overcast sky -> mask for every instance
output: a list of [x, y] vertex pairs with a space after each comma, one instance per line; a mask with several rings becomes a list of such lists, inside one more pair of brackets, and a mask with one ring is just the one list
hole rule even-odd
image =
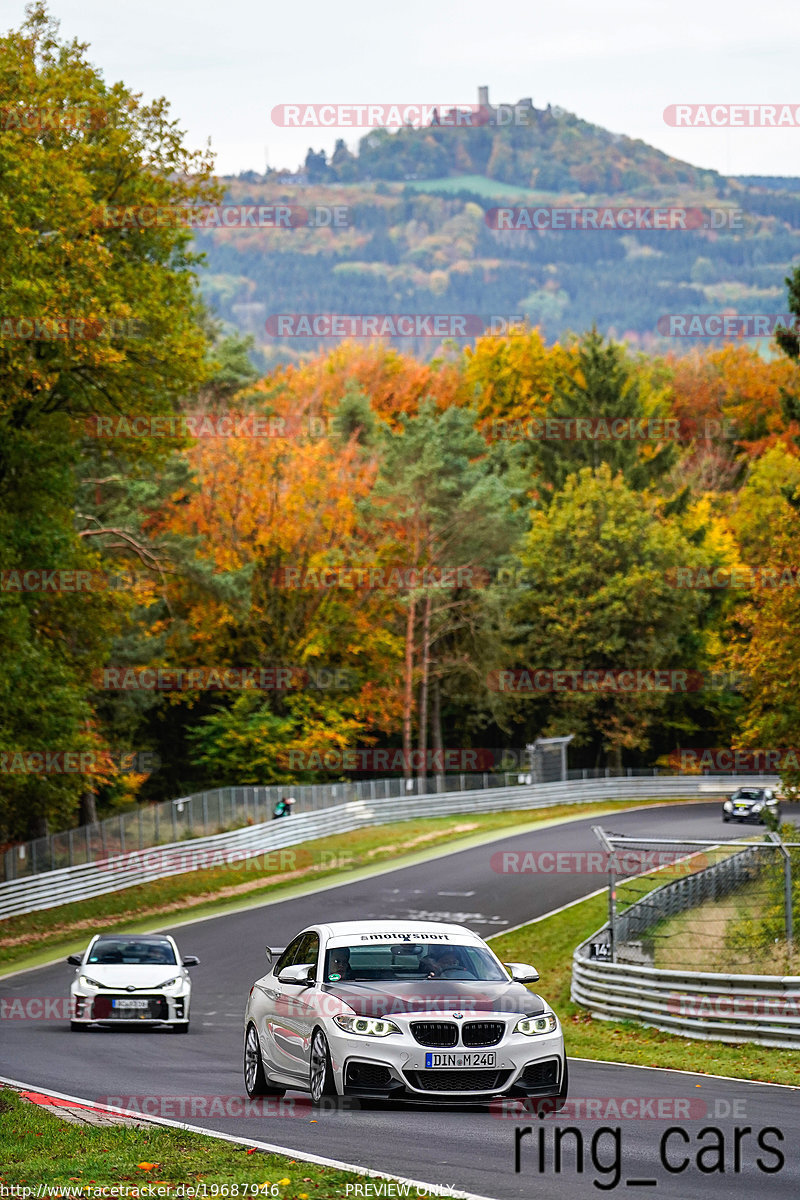
[[[267, 0], [51, 0], [50, 11], [61, 23], [62, 34], [90, 43], [90, 59], [109, 82], [120, 80], [149, 99], [165, 95], [187, 133], [187, 144], [198, 148], [210, 138], [220, 174], [270, 166], [296, 168], [310, 145], [330, 151], [339, 135], [353, 148], [366, 130], [287, 130], [271, 123], [273, 106], [288, 103], [473, 103], [478, 85], [488, 85], [495, 104], [531, 96], [535, 106], [558, 105], [613, 131], [637, 137], [676, 157], [729, 174], [800, 174], [800, 128], [671, 129], [662, 118], [665, 107], [675, 103], [768, 103], [800, 105], [800, 4], [795, 0], [611, 0], [500, 0], [409, 0], [393, 5], [381, 0], [300, 0], [280, 4]], [[0, 0], [1, 30], [20, 25], [25, 10], [23, 0]]]

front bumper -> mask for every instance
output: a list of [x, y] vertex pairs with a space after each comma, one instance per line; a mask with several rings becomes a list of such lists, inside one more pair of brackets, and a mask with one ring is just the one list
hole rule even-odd
[[[71, 992], [71, 1021], [77, 1024], [145, 1025], [186, 1024], [189, 1019], [189, 994], [175, 995], [154, 991], [131, 995], [124, 992], [103, 991], [89, 994], [79, 991]], [[137, 1001], [136, 1006], [124, 1005], [129, 1000]]]
[[[393, 1018], [404, 1032], [380, 1038], [346, 1034], [331, 1022], [326, 1030], [337, 1089], [340, 1094], [364, 1098], [399, 1097], [433, 1100], [451, 1100], [490, 1099], [496, 1097], [551, 1097], [559, 1094], [564, 1077], [565, 1061], [563, 1037], [560, 1026], [550, 1034], [529, 1037], [511, 1032], [512, 1024], [497, 1044], [485, 1047], [466, 1047], [462, 1043], [449, 1050], [420, 1045], [408, 1030], [407, 1023]], [[465, 1053], [494, 1056], [491, 1062], [480, 1061], [469, 1067], [451, 1066], [446, 1056], [458, 1057]], [[437, 1066], [426, 1067], [426, 1054], [433, 1052], [445, 1058], [435, 1059]]]

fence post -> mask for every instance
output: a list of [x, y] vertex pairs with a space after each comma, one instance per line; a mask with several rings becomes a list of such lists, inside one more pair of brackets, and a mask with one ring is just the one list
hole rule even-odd
[[769, 840], [778, 846], [784, 858], [784, 919], [788, 961], [791, 962], [791, 956], [793, 952], [793, 927], [791, 862], [790, 853], [777, 832], [770, 830], [768, 834]]
[[121, 852], [125, 852], [125, 841], [124, 820], [122, 814], [119, 815], [119, 826], [120, 848]]
[[593, 826], [592, 831], [601, 843], [608, 856], [608, 895], [609, 929], [610, 962], [615, 962], [616, 946], [616, 898], [615, 881], [617, 862], [614, 848], [611, 844], [600, 826]]

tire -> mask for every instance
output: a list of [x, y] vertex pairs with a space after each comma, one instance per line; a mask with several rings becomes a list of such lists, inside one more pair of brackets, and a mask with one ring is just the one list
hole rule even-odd
[[729, 823], [730, 818], [727, 814], [723, 814], [723, 818], [722, 816], [723, 823]]
[[70, 1030], [73, 1032], [84, 1032], [88, 1027], [85, 1023], [70, 1020]]
[[247, 1027], [245, 1037], [244, 1060], [244, 1076], [245, 1090], [250, 1098], [262, 1096], [281, 1096], [285, 1095], [285, 1089], [272, 1085], [265, 1074], [256, 1028], [251, 1021]]
[[329, 1047], [323, 1031], [316, 1029], [312, 1037], [309, 1072], [309, 1087], [312, 1105], [318, 1108], [323, 1102], [324, 1097], [337, 1095], [336, 1087], [332, 1068]]
[[176, 1033], [184, 1034], [188, 1034], [189, 1030], [189, 1022], [187, 1021], [185, 1022], [180, 1022], [174, 1023], [173, 1028]]

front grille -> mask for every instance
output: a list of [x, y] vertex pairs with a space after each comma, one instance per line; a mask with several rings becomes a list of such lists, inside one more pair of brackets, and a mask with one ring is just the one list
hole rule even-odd
[[462, 1030], [462, 1040], [464, 1045], [473, 1047], [482, 1046], [492, 1046], [498, 1044], [502, 1039], [505, 1027], [502, 1022], [475, 1021], [466, 1023]]
[[454, 1023], [446, 1022], [411, 1022], [410, 1027], [413, 1036], [419, 1044], [430, 1047], [451, 1047], [456, 1045], [458, 1041], [458, 1028]]
[[94, 1000], [92, 1014], [93, 1020], [119, 1020], [134, 1021], [143, 1019], [156, 1020], [167, 1020], [169, 1015], [166, 999], [162, 996], [145, 996], [137, 995], [135, 999], [143, 999], [148, 1002], [146, 1008], [128, 1009], [120, 1009], [112, 1006], [112, 999], [127, 999], [127, 996], [97, 995]]
[[547, 1061], [528, 1064], [517, 1081], [522, 1086], [531, 1088], [557, 1085], [558, 1080], [559, 1066], [558, 1060], [547, 1060]]
[[392, 1084], [392, 1076], [388, 1067], [382, 1065], [358, 1062], [350, 1062], [347, 1068], [345, 1084], [350, 1087], [368, 1089], [385, 1089]]
[[412, 1087], [424, 1091], [490, 1093], [500, 1090], [506, 1083], [510, 1075], [510, 1070], [450, 1070], [407, 1071], [406, 1075]]

